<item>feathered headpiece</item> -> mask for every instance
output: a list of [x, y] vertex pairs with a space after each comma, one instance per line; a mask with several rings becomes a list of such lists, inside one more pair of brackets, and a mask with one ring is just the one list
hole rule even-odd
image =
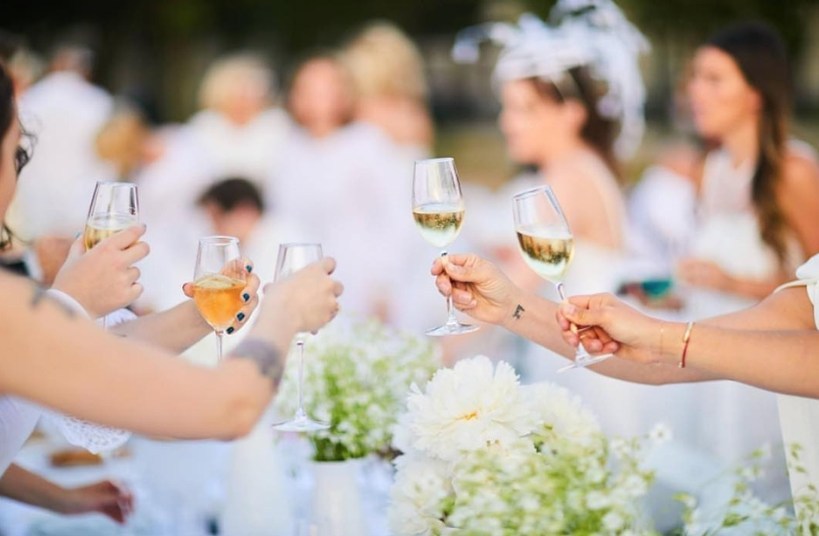
[[615, 146], [618, 156], [629, 157], [639, 145], [644, 129], [643, 107], [645, 99], [645, 91], [638, 63], [638, 56], [650, 48], [646, 39], [639, 30], [628, 21], [618, 7], [610, 0], [559, 0], [550, 13], [553, 24], [548, 25], [532, 14], [523, 14], [516, 25], [505, 23], [489, 23], [468, 28], [459, 33], [452, 51], [453, 58], [458, 62], [470, 63], [478, 60], [480, 43], [488, 40], [503, 46], [492, 78], [499, 82], [529, 78], [540, 78], [557, 84], [574, 67], [587, 66], [595, 78], [606, 83], [607, 91], [598, 104], [598, 111], [602, 116], [620, 121], [620, 130]]

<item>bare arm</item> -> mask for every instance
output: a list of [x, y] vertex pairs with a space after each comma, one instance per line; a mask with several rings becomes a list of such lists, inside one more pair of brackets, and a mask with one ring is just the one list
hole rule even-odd
[[[445, 274], [443, 264], [437, 259], [432, 269], [439, 291], [446, 295], [452, 292], [454, 305], [476, 319], [503, 326], [515, 333], [570, 359], [574, 354], [577, 336], [568, 331], [568, 322], [564, 321], [562, 326], [553, 320], [559, 306], [551, 301], [523, 291], [511, 283], [505, 275], [492, 264], [474, 255], [450, 255]], [[618, 313], [609, 319], [611, 326], [619, 318], [617, 326], [623, 329], [640, 324], [645, 341], [640, 344], [648, 350], [648, 356], [641, 359], [631, 358], [630, 348], [621, 348], [623, 342], [629, 342], [618, 334], [591, 330], [583, 341], [590, 352], [616, 352], [621, 359], [610, 359], [589, 368], [604, 375], [628, 381], [647, 384], [679, 383], [720, 379], [740, 379], [730, 370], [720, 366], [712, 367], [691, 365], [682, 370], [677, 365], [680, 355], [676, 353], [676, 359], [661, 360], [652, 354], [661, 342], [671, 342], [676, 335], [681, 340], [680, 326], [669, 322], [665, 340], [659, 340], [663, 322], [641, 314], [611, 297], [619, 306]], [[813, 328], [811, 307], [804, 290], [797, 288], [775, 294], [754, 307], [743, 311], [703, 321], [702, 324], [741, 330], [803, 330]], [[595, 325], [594, 321], [571, 319], [581, 325]], [[669, 346], [669, 350], [681, 352], [682, 346]], [[623, 311], [629, 311], [634, 314], [626, 321]], [[585, 302], [581, 303], [575, 298], [571, 301], [585, 308]]]
[[77, 514], [91, 512], [99, 512], [119, 522], [124, 522], [126, 514], [131, 510], [132, 497], [110, 481], [103, 481], [75, 488], [64, 488], [12, 463], [0, 478], [0, 495], [21, 502], [64, 514]]
[[819, 165], [813, 160], [792, 153], [785, 159], [783, 179], [777, 197], [786, 221], [795, 234], [806, 257], [810, 257], [819, 252], [819, 228], [816, 224], [816, 216], [819, 212]]
[[143, 316], [133, 320], [119, 324], [109, 329], [109, 333], [150, 343], [169, 352], [179, 354], [213, 331], [199, 314], [194, 303], [189, 301], [180, 304], [168, 310]]
[[660, 321], [641, 314], [610, 295], [600, 295], [571, 298], [572, 305], [562, 307], [558, 317], [566, 341], [575, 344], [579, 338], [569, 330], [569, 321], [598, 326], [590, 335], [601, 339], [592, 343], [588, 337], [583, 341], [598, 347], [616, 340], [620, 347], [617, 356], [641, 366], [651, 363], [656, 368], [663, 367], [667, 382], [677, 382], [679, 375], [696, 373], [715, 378], [731, 379], [776, 392], [819, 398], [819, 335], [813, 323], [813, 311], [805, 290], [797, 287], [773, 295], [753, 308], [697, 323], [692, 331], [686, 355], [686, 369], [677, 366], [682, 356], [685, 324]]
[[[0, 295], [4, 296], [0, 310], [0, 336], [4, 342], [4, 350], [0, 355], [0, 392], [13, 394], [82, 418], [147, 434], [184, 438], [214, 437], [233, 438], [249, 431], [273, 395], [274, 383], [263, 374], [255, 361], [248, 359], [227, 359], [213, 370], [169, 358], [169, 354], [147, 345], [124, 340], [100, 330], [91, 322], [69, 314], [27, 281], [0, 273]], [[333, 259], [326, 259], [273, 286], [252, 332], [253, 337], [277, 348], [282, 358], [295, 331], [316, 329], [328, 321], [337, 307], [336, 297], [342, 290], [328, 275], [334, 267]]]
[[[454, 305], [460, 310], [481, 321], [503, 326], [514, 333], [570, 359], [575, 355], [575, 348], [564, 341], [563, 335], [555, 318], [558, 308], [556, 303], [523, 290], [516, 286], [493, 264], [475, 255], [449, 255], [445, 274], [442, 262], [437, 258], [432, 268], [432, 274], [436, 276], [436, 284], [440, 292], [445, 295], [452, 293]], [[698, 381], [713, 379], [712, 375], [692, 369], [680, 372], [675, 368], [660, 366], [651, 367], [619, 359], [611, 359], [590, 367], [594, 371], [604, 375], [628, 381], [649, 384]], [[619, 349], [615, 343], [603, 344], [589, 347], [589, 351], [612, 352]]]

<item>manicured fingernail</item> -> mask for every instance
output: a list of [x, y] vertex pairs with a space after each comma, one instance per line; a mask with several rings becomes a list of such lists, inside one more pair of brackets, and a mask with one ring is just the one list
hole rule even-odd
[[250, 296], [249, 293], [244, 293], [242, 296], [242, 298], [244, 302], [248, 302], [250, 300]]
[[251, 265], [246, 265], [246, 269], [248, 273], [252, 272], [253, 266]]
[[237, 318], [240, 322], [244, 320], [245, 316], [245, 314], [241, 312], [237, 314]]
[[236, 330], [232, 327], [228, 327], [226, 331], [227, 334], [231, 334]]

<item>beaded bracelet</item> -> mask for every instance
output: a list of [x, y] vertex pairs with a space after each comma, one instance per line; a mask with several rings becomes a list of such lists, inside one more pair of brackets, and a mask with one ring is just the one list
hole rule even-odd
[[685, 368], [686, 364], [686, 359], [690, 338], [693, 327], [696, 322], [690, 321], [687, 325], [682, 339], [683, 347], [681, 357], [679, 364], [679, 368]]

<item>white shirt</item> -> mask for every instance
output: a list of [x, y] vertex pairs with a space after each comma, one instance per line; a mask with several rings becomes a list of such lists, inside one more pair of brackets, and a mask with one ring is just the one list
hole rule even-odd
[[9, 223], [23, 239], [32, 239], [47, 234], [72, 236], [83, 228], [96, 180], [111, 180], [114, 176], [113, 170], [98, 157], [95, 150], [95, 138], [112, 110], [112, 98], [104, 90], [89, 83], [74, 72], [55, 72], [47, 76], [28, 90], [19, 100], [20, 117], [25, 129], [35, 135], [34, 157], [21, 174], [13, 204], [9, 216]]

